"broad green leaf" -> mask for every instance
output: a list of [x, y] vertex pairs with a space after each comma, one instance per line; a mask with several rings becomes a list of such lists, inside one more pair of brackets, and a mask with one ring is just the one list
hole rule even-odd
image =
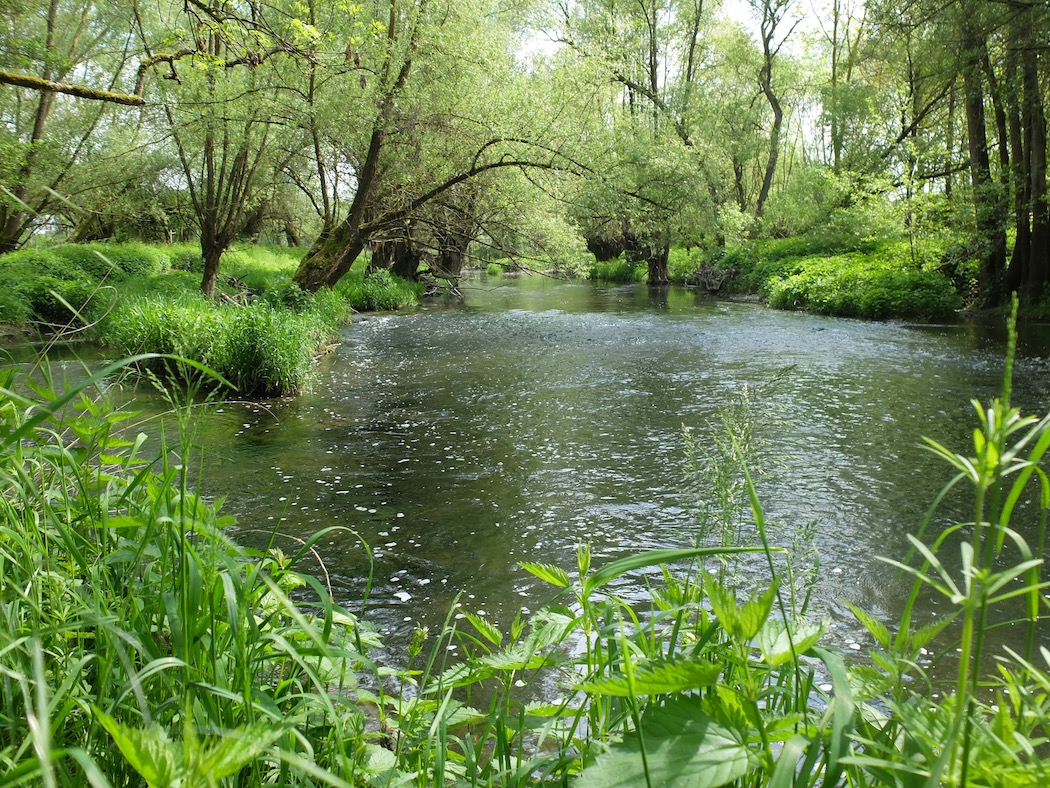
[[633, 680], [630, 687], [626, 675], [601, 678], [578, 685], [577, 689], [593, 694], [627, 697], [634, 695], [645, 695], [666, 694], [697, 689], [709, 686], [717, 681], [722, 669], [720, 665], [700, 660], [682, 659], [635, 664], [633, 671]]
[[365, 756], [362, 770], [369, 776], [385, 776], [397, 768], [397, 759], [394, 753], [388, 748], [374, 744], [365, 743]]
[[791, 630], [783, 621], [769, 619], [758, 635], [758, 645], [768, 665], [775, 668], [792, 660], [794, 656], [803, 654], [815, 645], [823, 634], [823, 625], [806, 621], [795, 621]]
[[180, 768], [179, 748], [170, 741], [164, 729], [156, 724], [145, 730], [134, 729], [123, 725], [96, 708], [93, 713], [112, 738], [129, 764], [141, 775], [150, 788], [169, 788], [179, 776]]
[[268, 750], [286, 732], [283, 726], [264, 723], [233, 730], [225, 733], [217, 744], [211, 747], [197, 762], [198, 776], [217, 780], [235, 774]]
[[[680, 788], [714, 788], [730, 782], [746, 774], [751, 766], [742, 733], [719, 724], [702, 712], [701, 698], [689, 696], [674, 698], [662, 706], [650, 707], [640, 721], [641, 736], [636, 732], [629, 733], [624, 740], [599, 757], [593, 765], [583, 771], [574, 785], [578, 788], [635, 788], [646, 785]], [[642, 758], [643, 739], [646, 758]]]
[[566, 572], [558, 567], [550, 564], [543, 564], [527, 562], [520, 562], [519, 566], [545, 582], [563, 588], [568, 588], [571, 584], [570, 578]]

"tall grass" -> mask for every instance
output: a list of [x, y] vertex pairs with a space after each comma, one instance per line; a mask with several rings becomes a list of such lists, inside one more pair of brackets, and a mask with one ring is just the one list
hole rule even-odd
[[124, 785], [143, 779], [150, 785], [211, 785], [231, 774], [243, 784], [341, 785], [369, 772], [363, 707], [348, 698], [358, 689], [358, 672], [371, 668], [363, 652], [373, 637], [349, 612], [335, 605], [327, 588], [294, 566], [313, 549], [311, 540], [284, 553], [275, 539], [267, 551], [249, 551], [232, 544], [224, 533], [230, 523], [216, 505], [196, 496], [190, 421], [180, 416], [177, 444], [149, 448], [145, 436], [118, 437], [127, 416], [89, 394], [116, 366], [61, 394], [46, 377], [23, 394], [15, 390], [13, 374], [7, 370], [0, 394], [0, 484], [4, 491], [0, 523], [0, 774], [5, 785]]
[[[313, 294], [303, 292], [291, 281], [302, 251], [260, 246], [237, 247], [226, 254], [215, 303], [204, 299], [198, 291], [200, 248], [188, 243], [169, 246], [139, 244], [65, 244], [49, 249], [36, 249], [0, 256], [0, 322], [26, 326], [34, 324], [47, 330], [64, 329], [76, 324], [118, 355], [148, 354], [185, 357], [210, 366], [246, 396], [292, 395], [310, 385], [314, 357], [330, 348], [340, 327], [348, 323], [355, 311], [396, 310], [418, 300], [422, 288], [381, 271], [368, 275], [353, 271], [333, 289]], [[144, 366], [173, 379], [195, 375], [192, 368], [154, 359]]]

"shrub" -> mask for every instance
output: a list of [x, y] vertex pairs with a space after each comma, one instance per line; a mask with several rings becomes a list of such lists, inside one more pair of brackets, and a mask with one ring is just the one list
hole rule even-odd
[[952, 317], [960, 305], [960, 300], [950, 280], [942, 274], [917, 268], [898, 255], [904, 250], [891, 248], [877, 254], [856, 253], [831, 257], [800, 258], [793, 265], [793, 273], [772, 274], [761, 287], [771, 306], [783, 309], [807, 309], [821, 314], [874, 319], [896, 318], [946, 319]]
[[418, 301], [422, 291], [422, 284], [409, 282], [393, 275], [386, 269], [375, 269], [362, 276], [357, 271], [352, 271], [341, 279], [334, 289], [340, 295], [357, 311], [387, 311], [396, 310]]
[[170, 268], [170, 257], [163, 247], [142, 243], [125, 243], [113, 244], [99, 243], [87, 245], [89, 249], [99, 252], [126, 274], [137, 276], [146, 276], [158, 274]]
[[504, 266], [494, 262], [488, 264], [485, 270], [485, 273], [490, 276], [498, 276], [502, 275], [505, 269], [504, 270]]
[[704, 265], [704, 257], [703, 250], [698, 247], [687, 248], [675, 246], [670, 249], [668, 257], [668, 271], [670, 280], [678, 282], [684, 282], [696, 271]]
[[0, 256], [0, 291], [5, 292], [4, 319], [19, 325], [33, 319], [52, 324], [65, 324], [75, 318], [62, 299], [79, 312], [89, 303], [96, 288], [96, 281], [75, 263], [63, 258], [52, 251], [40, 249], [27, 249]]
[[600, 281], [616, 283], [632, 283], [645, 281], [648, 273], [647, 267], [643, 262], [627, 261], [622, 255], [609, 261], [595, 261], [590, 269], [589, 278]]
[[69, 262], [98, 280], [119, 280], [125, 278], [125, 271], [115, 263], [105, 250], [94, 244], [70, 244], [57, 246], [49, 250], [59, 257]]

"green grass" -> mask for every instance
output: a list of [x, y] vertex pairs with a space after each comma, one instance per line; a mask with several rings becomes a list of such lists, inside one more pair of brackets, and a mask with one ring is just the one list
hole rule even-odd
[[[333, 289], [309, 295], [291, 281], [303, 251], [261, 246], [236, 247], [224, 256], [215, 303], [200, 296], [200, 249], [193, 245], [98, 244], [84, 245], [65, 244], [51, 249], [33, 249], [0, 257], [0, 323], [49, 328], [89, 324], [93, 337], [117, 354], [171, 354], [201, 362], [235, 385], [244, 397], [294, 394], [310, 384], [314, 357], [325, 350], [356, 311], [395, 310], [416, 302], [422, 288], [381, 271], [365, 276], [359, 269], [351, 272]], [[192, 368], [155, 359], [141, 365], [167, 377], [199, 377]]]
[[588, 277], [594, 280], [612, 283], [628, 283], [645, 282], [648, 272], [645, 262], [629, 262], [622, 256], [608, 261], [594, 261], [590, 267]]

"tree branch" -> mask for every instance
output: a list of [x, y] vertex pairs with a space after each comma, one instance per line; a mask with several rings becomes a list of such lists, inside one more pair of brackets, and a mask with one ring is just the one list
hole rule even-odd
[[29, 75], [0, 70], [0, 84], [8, 84], [44, 92], [61, 93], [84, 99], [114, 103], [130, 106], [145, 106], [145, 101], [142, 96], [120, 93], [79, 85], [52, 81]]

